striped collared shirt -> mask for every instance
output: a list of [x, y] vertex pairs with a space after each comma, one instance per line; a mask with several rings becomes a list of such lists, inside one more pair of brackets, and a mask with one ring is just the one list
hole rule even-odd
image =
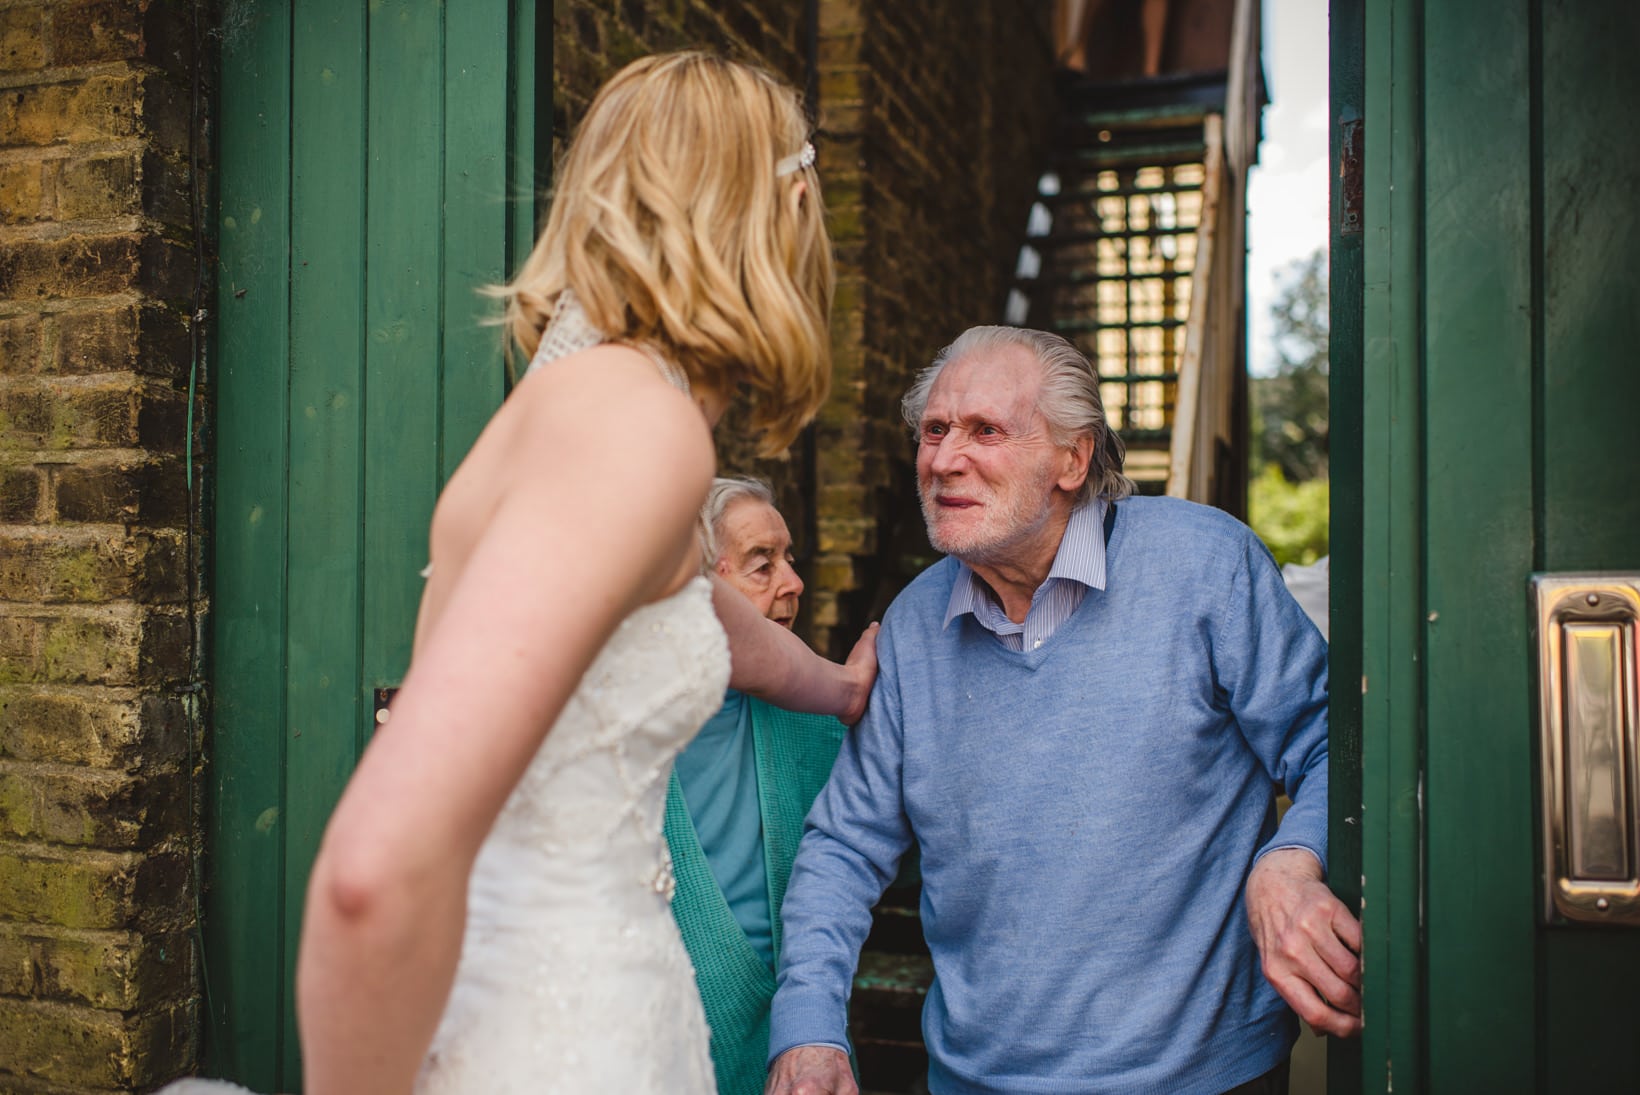
[[961, 564], [948, 602], [944, 626], [965, 613], [972, 613], [979, 624], [996, 635], [1008, 649], [1018, 652], [1039, 647], [1076, 611], [1088, 589], [1105, 589], [1106, 563], [1103, 523], [1107, 503], [1101, 499], [1072, 511], [1048, 576], [1035, 592], [1023, 624], [1010, 621], [990, 588], [965, 564]]

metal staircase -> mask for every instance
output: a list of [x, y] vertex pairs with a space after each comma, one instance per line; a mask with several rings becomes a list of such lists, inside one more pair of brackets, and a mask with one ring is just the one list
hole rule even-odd
[[1150, 80], [1128, 85], [1074, 84], [1067, 86], [1054, 159], [1041, 178], [1007, 307], [1009, 322], [1056, 331], [1076, 343], [1097, 366], [1109, 422], [1128, 445], [1128, 470], [1144, 493], [1164, 493], [1168, 488], [1193, 301], [1204, 298], [1203, 221], [1217, 195], [1210, 188], [1224, 84], [1222, 74], [1210, 82], [1198, 78]]

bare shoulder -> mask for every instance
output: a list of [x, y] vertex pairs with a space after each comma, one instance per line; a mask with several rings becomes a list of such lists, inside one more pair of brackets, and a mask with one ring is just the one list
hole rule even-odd
[[[713, 451], [709, 425], [691, 399], [661, 376], [655, 363], [636, 349], [604, 344], [544, 366], [520, 383], [509, 401], [518, 403], [519, 420], [513, 431], [512, 446], [523, 452], [540, 452], [571, 444], [591, 455], [630, 452], [656, 464], [667, 461], [679, 462], [682, 473], [702, 463], [709, 481]], [[655, 471], [664, 475], [668, 469], [655, 466]]]
[[[647, 356], [625, 347], [603, 346], [554, 362], [525, 379], [509, 400], [516, 417], [507, 430], [505, 495], [547, 525], [575, 513], [578, 537], [585, 546], [614, 552], [616, 543], [653, 545], [650, 565], [666, 573], [688, 565], [698, 511], [716, 468], [709, 423], [690, 397], [671, 385]], [[645, 598], [667, 592], [677, 583], [670, 580], [646, 593]]]

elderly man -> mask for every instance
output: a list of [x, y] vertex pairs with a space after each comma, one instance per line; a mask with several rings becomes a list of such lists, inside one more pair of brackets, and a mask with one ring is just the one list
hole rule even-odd
[[[769, 1003], [774, 991], [773, 963], [781, 938], [779, 909], [807, 811], [829, 772], [847, 728], [833, 718], [786, 712], [731, 689], [723, 706], [678, 758], [668, 793], [665, 828], [677, 882], [672, 908], [695, 969], [711, 1032], [711, 1049], [719, 1091], [725, 1095], [755, 1095], [763, 1089], [768, 1049]], [[701, 513], [706, 553], [714, 570], [756, 605], [766, 617], [791, 628], [804, 585], [792, 566], [790, 534], [767, 485], [757, 480], [718, 478]]]
[[[854, 730], [810, 816], [783, 909], [786, 932], [773, 1011], [769, 1092], [781, 1095], [851, 1095], [857, 1090], [844, 1052], [847, 994], [873, 904], [914, 842], [921, 851], [923, 927], [936, 970], [922, 1016], [932, 1095], [1062, 1092], [1282, 1092], [1297, 1025], [1290, 1006], [1317, 1028], [1345, 1036], [1359, 1029], [1359, 926], [1325, 886], [1327, 778], [1327, 650], [1253, 532], [1223, 512], [1173, 499], [1129, 497], [1120, 444], [1107, 429], [1095, 374], [1085, 357], [1057, 335], [984, 326], [964, 333], [920, 376], [904, 405], [918, 438], [917, 476], [931, 542], [948, 556], [920, 575], [889, 608], [879, 640], [880, 672], [865, 720]], [[1294, 800], [1278, 828], [1272, 786], [1282, 784]]]

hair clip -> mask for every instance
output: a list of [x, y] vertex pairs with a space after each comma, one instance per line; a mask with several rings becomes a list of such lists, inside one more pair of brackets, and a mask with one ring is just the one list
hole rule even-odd
[[787, 156], [778, 161], [775, 168], [776, 178], [782, 178], [799, 170], [810, 167], [815, 163], [816, 153], [813, 143], [806, 140], [799, 152]]

